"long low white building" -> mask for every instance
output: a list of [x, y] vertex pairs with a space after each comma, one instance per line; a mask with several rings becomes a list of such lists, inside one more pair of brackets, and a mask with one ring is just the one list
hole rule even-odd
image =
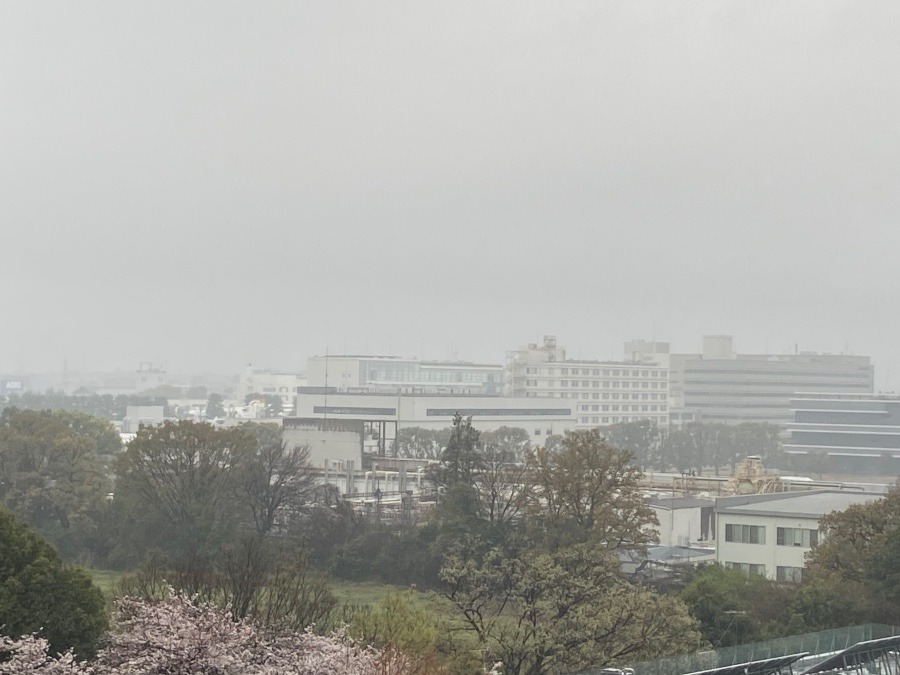
[[419, 427], [431, 430], [440, 430], [451, 426], [454, 414], [458, 413], [466, 417], [471, 416], [474, 427], [481, 431], [492, 431], [504, 426], [521, 428], [528, 432], [533, 444], [542, 444], [548, 436], [559, 435], [576, 428], [576, 412], [573, 404], [564, 400], [519, 397], [440, 395], [405, 395], [362, 393], [337, 393], [330, 389], [302, 387], [298, 390], [295, 414], [298, 418], [311, 418], [393, 423], [398, 428]]

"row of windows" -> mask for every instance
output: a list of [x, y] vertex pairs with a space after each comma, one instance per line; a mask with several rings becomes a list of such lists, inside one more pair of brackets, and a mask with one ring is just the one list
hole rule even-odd
[[[586, 405], [581, 405], [580, 408], [582, 412], [594, 411], [596, 412], [601, 410], [605, 412], [611, 411], [616, 412], [620, 410], [620, 405], [594, 405], [590, 406]], [[650, 405], [631, 405], [630, 410], [635, 412], [642, 411], [651, 411], [656, 412], [658, 409], [663, 412], [666, 410], [666, 406]], [[622, 404], [621, 409], [624, 411], [628, 411], [630, 406]]]
[[549, 387], [562, 387], [601, 388], [612, 389], [623, 388], [666, 389], [666, 382], [636, 382], [630, 383], [627, 381], [613, 381], [595, 382], [582, 381], [572, 380], [560, 380], [557, 385], [557, 380], [546, 380], [526, 379], [525, 384], [532, 387], [540, 386]]
[[802, 528], [786, 528], [778, 527], [776, 535], [776, 544], [782, 546], [793, 546], [807, 548], [813, 548], [817, 546], [818, 542], [818, 530]]
[[665, 417], [654, 418], [653, 416], [642, 415], [644, 416], [582, 416], [579, 420], [580, 424], [610, 424], [634, 422], [642, 420], [648, 420], [663, 425], [667, 422]]
[[[658, 377], [665, 378], [667, 374], [665, 370], [646, 370], [610, 369], [597, 369], [559, 368], [559, 374], [563, 375], [601, 376], [608, 377], [612, 376], [633, 377]], [[526, 367], [526, 374], [541, 374], [556, 375], [556, 368], [553, 367], [544, 369], [535, 367]]]
[[[601, 394], [595, 393], [591, 394], [585, 393], [580, 393], [580, 398], [584, 400], [590, 399], [599, 400], [652, 400], [667, 401], [667, 395], [663, 393], [645, 393], [639, 394], [635, 393], [630, 395], [625, 393], [621, 394], [617, 393], [610, 394], [606, 393]], [[564, 392], [561, 393], [543, 392], [544, 397], [579, 398], [579, 392], [574, 392], [570, 393]], [[535, 396], [538, 392], [525, 392], [525, 396]]]
[[[788, 583], [802, 583], [804, 575], [804, 570], [802, 567], [780, 566], [776, 566], [776, 581]], [[750, 576], [766, 576], [766, 567], [762, 564], [756, 564], [732, 562], [726, 562], [725, 566], [731, 569], [742, 572]]]
[[[818, 530], [803, 528], [789, 528], [777, 527], [776, 532], [776, 544], [780, 546], [792, 546], [808, 548], [815, 548], [818, 543]], [[725, 542], [766, 544], [766, 526], [758, 526], [738, 524], [725, 524]]]
[[742, 543], [765, 544], [766, 527], [762, 526], [758, 526], [735, 524], [726, 524], [725, 529], [725, 542], [731, 542]]
[[420, 369], [416, 367], [382, 367], [368, 368], [365, 373], [365, 379], [367, 383], [385, 382], [462, 383], [480, 383], [500, 381], [500, 374], [487, 371], [424, 369]]
[[755, 564], [732, 562], [726, 562], [725, 566], [737, 571], [742, 572], [751, 576], [766, 576], [766, 569], [764, 564]]

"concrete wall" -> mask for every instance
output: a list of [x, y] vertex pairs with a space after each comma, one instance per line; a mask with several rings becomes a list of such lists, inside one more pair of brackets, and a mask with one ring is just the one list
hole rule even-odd
[[324, 468], [326, 462], [342, 462], [345, 470], [348, 462], [353, 461], [358, 471], [362, 466], [363, 434], [363, 422], [350, 420], [298, 419], [285, 419], [283, 431], [283, 440], [290, 447], [307, 446], [310, 451], [310, 460], [314, 467]]

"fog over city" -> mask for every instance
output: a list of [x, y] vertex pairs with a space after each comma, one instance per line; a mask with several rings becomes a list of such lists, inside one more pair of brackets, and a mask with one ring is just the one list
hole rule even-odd
[[83, 370], [134, 369], [140, 361], [154, 361], [175, 372], [237, 372], [244, 363], [302, 371], [308, 355], [339, 352], [390, 354], [500, 362], [506, 349], [557, 334], [573, 358], [621, 359], [623, 339], [669, 340], [673, 351], [697, 351], [701, 334], [731, 333], [740, 352], [847, 352], [872, 356], [878, 390], [897, 389], [900, 376], [897, 252], [900, 248], [900, 72], [900, 6], [893, 2], [811, 2], [235, 3], [5, 3], [0, 6], [0, 213], [3, 225], [4, 302], [0, 332], [0, 372]]

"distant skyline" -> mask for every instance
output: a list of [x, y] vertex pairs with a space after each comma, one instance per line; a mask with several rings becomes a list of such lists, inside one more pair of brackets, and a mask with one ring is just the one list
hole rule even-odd
[[[530, 342], [540, 345], [543, 337], [555, 334], [546, 333], [533, 340], [528, 340], [499, 351], [496, 357], [475, 358], [450, 350], [444, 355], [416, 353], [402, 353], [387, 351], [369, 351], [337, 350], [330, 348], [321, 352], [309, 354], [302, 358], [299, 365], [280, 365], [263, 362], [247, 362], [232, 370], [193, 370], [189, 368], [174, 371], [164, 362], [142, 362], [132, 366], [120, 364], [112, 368], [102, 369], [79, 368], [67, 360], [58, 369], [45, 371], [44, 374], [61, 373], [64, 366], [72, 373], [130, 372], [144, 366], [155, 368], [161, 367], [171, 375], [200, 375], [204, 373], [223, 375], [238, 375], [248, 366], [265, 370], [289, 372], [305, 372], [308, 357], [331, 355], [335, 357], [350, 356], [417, 358], [425, 360], [479, 363], [504, 364], [506, 351], [524, 346]], [[797, 343], [782, 350], [773, 350], [768, 348], [758, 351], [740, 349], [736, 339], [735, 344], [736, 354], [759, 354], [782, 355], [810, 352], [818, 354], [851, 354], [871, 356], [863, 353], [847, 351], [826, 351], [809, 349]], [[624, 358], [624, 340], [619, 350], [606, 356], [597, 354], [575, 353], [557, 336], [557, 344], [566, 350], [568, 359], [605, 360], [618, 361]], [[670, 353], [702, 353], [702, 336], [699, 336], [697, 347], [692, 349], [678, 349], [670, 343]], [[876, 391], [888, 392], [886, 388], [877, 383], [883, 377], [887, 382], [887, 375], [880, 374], [876, 364]], [[664, 338], [656, 337], [656, 341], [667, 342]], [[653, 338], [631, 338], [651, 340]], [[26, 371], [18, 371], [23, 376]]]
[[845, 352], [872, 356], [878, 389], [896, 389], [900, 371], [900, 293], [895, 252], [900, 249], [899, 5], [874, 2], [519, 3], [197, 2], [178, 3], [38, 2], [0, 4], [0, 217], [3, 247], [0, 373], [61, 371], [126, 369], [154, 360], [173, 372], [237, 373], [246, 364], [301, 370], [308, 355], [341, 350], [497, 362], [507, 350], [554, 333], [574, 358], [619, 358], [626, 339], [665, 339], [677, 351], [698, 351], [702, 334], [732, 334], [739, 352]]

